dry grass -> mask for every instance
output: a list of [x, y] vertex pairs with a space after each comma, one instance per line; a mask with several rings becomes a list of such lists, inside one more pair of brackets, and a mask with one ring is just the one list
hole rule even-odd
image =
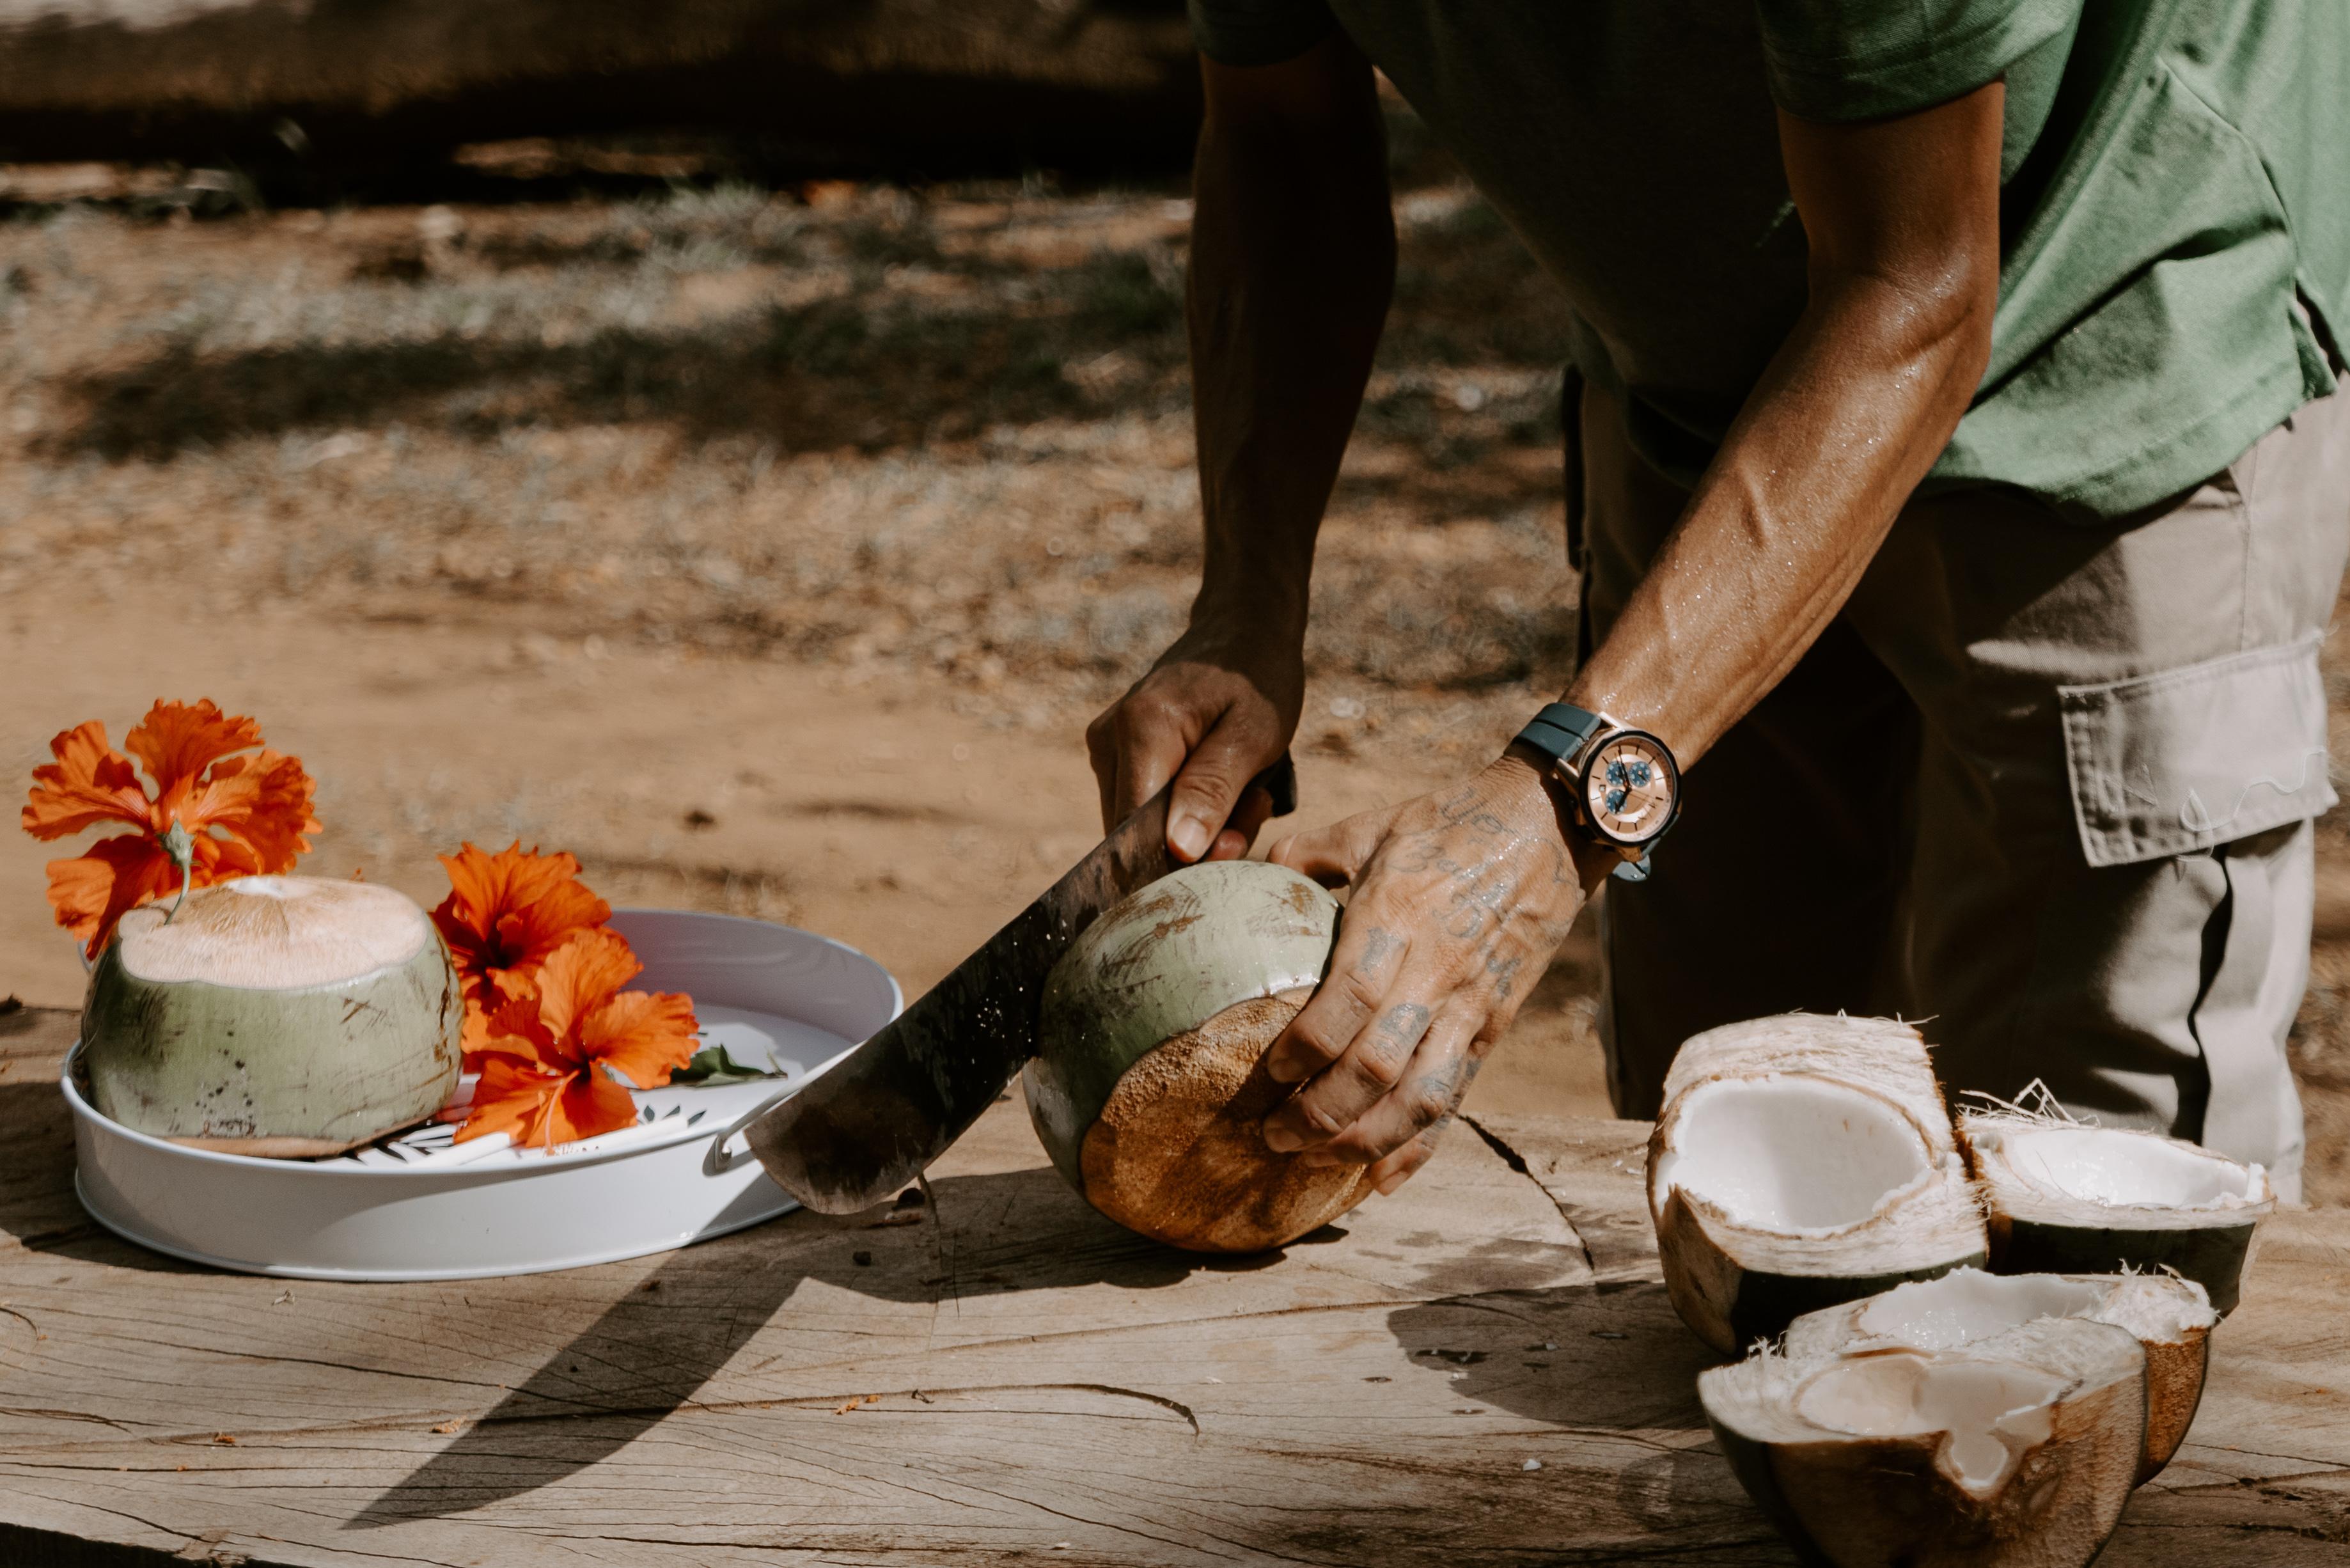
[[[991, 189], [826, 191], [818, 203], [733, 185], [619, 205], [255, 215], [174, 230], [78, 209], [0, 232], [10, 332], [0, 363], [15, 447], [0, 478], [0, 574], [102, 567], [117, 579], [164, 578], [235, 604], [282, 596], [371, 616], [461, 616], [481, 604], [548, 631], [766, 656], [898, 663], [986, 692], [1024, 673], [1077, 675], [1090, 697], [1131, 676], [1178, 627], [1197, 549], [1177, 247], [1189, 208], [1165, 191], [1060, 198]], [[1481, 202], [1442, 185], [1407, 198], [1405, 294], [1322, 569], [1316, 668], [1375, 686], [1469, 691], [1559, 670], [1571, 637], [1555, 515], [1557, 324], [1517, 245]]]

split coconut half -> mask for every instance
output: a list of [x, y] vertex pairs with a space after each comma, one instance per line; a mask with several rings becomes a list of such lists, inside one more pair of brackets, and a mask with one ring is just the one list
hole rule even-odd
[[2237, 1163], [2198, 1145], [2147, 1132], [2086, 1125], [2061, 1117], [2002, 1111], [1963, 1114], [1959, 1126], [1984, 1194], [1993, 1267], [2004, 1273], [2171, 1270], [2204, 1287], [2213, 1309], [2223, 1316], [2236, 1306], [2259, 1221], [2274, 1210], [2274, 1193], [2262, 1167]]
[[2079, 1568], [2092, 1560], [2114, 1532], [2139, 1469], [2147, 1416], [2143, 1350], [2129, 1330], [2084, 1317], [2039, 1317], [1992, 1334], [1932, 1347], [1762, 1349], [1743, 1362], [1700, 1374], [1700, 1399], [1732, 1472], [1804, 1556], [1844, 1568]]
[[1804, 1315], [1790, 1325], [1783, 1340], [1784, 1354], [1792, 1361], [1893, 1353], [1935, 1354], [1962, 1350], [2042, 1318], [2082, 1318], [2122, 1328], [2138, 1340], [2143, 1354], [2147, 1418], [2136, 1484], [2158, 1474], [2182, 1442], [2199, 1406], [2208, 1367], [2209, 1334], [2218, 1319], [2201, 1285], [2171, 1274], [1994, 1275], [1966, 1267], [1928, 1282], [1911, 1282], [1866, 1300]]
[[1185, 867], [1121, 899], [1080, 936], [1050, 973], [1042, 1000], [1038, 1054], [1025, 1069], [1025, 1093], [1035, 1128], [1061, 1174], [1100, 1212], [1139, 1232], [1193, 1251], [1254, 1251], [1280, 1245], [1321, 1226], [1359, 1202], [1365, 1191], [1361, 1167], [1307, 1168], [1265, 1146], [1260, 1124], [1295, 1089], [1264, 1072], [1263, 1054], [1321, 980], [1335, 940], [1340, 909], [1329, 893], [1306, 877], [1266, 862], [1237, 860]]
[[432, 1115], [456, 1087], [461, 1064], [462, 993], [446, 948], [423, 910], [394, 889], [361, 883], [267, 875], [237, 879], [191, 892], [174, 913], [153, 904], [129, 912], [92, 973], [83, 1015], [78, 1063], [97, 1110], [127, 1127], [210, 1149], [276, 1158], [334, 1155]]
[[1675, 1059], [1648, 1152], [1648, 1197], [1670, 1298], [1687, 1325], [1724, 1354], [1781, 1332], [1796, 1315], [1987, 1260], [1986, 1231], [1921, 1039], [1913, 1028], [1897, 1021], [1794, 1013], [1723, 1026], [1691, 1038]]

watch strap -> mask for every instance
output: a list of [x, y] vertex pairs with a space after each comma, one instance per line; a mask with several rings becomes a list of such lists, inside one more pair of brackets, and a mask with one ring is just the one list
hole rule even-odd
[[1610, 722], [1602, 715], [1562, 701], [1546, 704], [1522, 730], [1515, 739], [1558, 763], [1575, 756]]

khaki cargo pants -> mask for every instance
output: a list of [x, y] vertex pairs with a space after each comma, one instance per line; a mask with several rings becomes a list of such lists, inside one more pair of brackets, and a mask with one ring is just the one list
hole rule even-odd
[[[2171, 1132], [2270, 1167], [2282, 1193], [2297, 1196], [2303, 1151], [2302, 1113], [2283, 1049], [2307, 981], [2314, 889], [2314, 817], [2332, 805], [2319, 650], [2350, 549], [2350, 394], [2310, 406], [2195, 492], [2121, 521], [2085, 524], [2020, 492], [1987, 488], [1912, 502], [1841, 617], [1785, 681], [1687, 774], [1684, 812], [1644, 884], [1609, 883], [1601, 919], [1604, 985], [1600, 1023], [1617, 1112], [1652, 1117], [1671, 1055], [1692, 1033], [1726, 1022], [1793, 1009], [1902, 1013], [1925, 1023], [1945, 1087], [2012, 1097], [2035, 1078], [2077, 1115]], [[1687, 499], [1630, 452], [1613, 402], [1585, 389], [1569, 462], [1580, 475], [1586, 637], [1604, 636]]]

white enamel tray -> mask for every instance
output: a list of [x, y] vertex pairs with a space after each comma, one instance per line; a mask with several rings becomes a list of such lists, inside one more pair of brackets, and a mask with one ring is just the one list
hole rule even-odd
[[785, 1078], [639, 1091], [639, 1125], [549, 1152], [504, 1148], [484, 1155], [449, 1145], [450, 1128], [430, 1126], [383, 1147], [324, 1161], [279, 1160], [201, 1151], [134, 1131], [100, 1116], [78, 1091], [69, 1054], [62, 1085], [76, 1121], [78, 1196], [96, 1220], [127, 1240], [172, 1256], [243, 1272], [306, 1279], [391, 1281], [475, 1278], [565, 1269], [663, 1251], [752, 1225], [796, 1206], [754, 1162], [715, 1148], [760, 1106], [792, 1091], [898, 1014], [903, 998], [886, 969], [854, 949], [803, 930], [733, 917], [673, 910], [619, 909], [610, 920], [646, 965], [634, 988], [690, 992], [707, 1044], [723, 1044], [738, 1063], [783, 1068]]

